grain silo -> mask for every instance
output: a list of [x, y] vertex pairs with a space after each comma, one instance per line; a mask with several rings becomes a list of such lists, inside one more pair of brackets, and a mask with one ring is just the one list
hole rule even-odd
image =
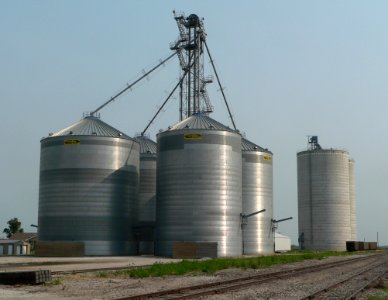
[[242, 199], [243, 215], [249, 215], [264, 209], [265, 211], [252, 216], [248, 218], [243, 218], [243, 254], [269, 254], [274, 252], [274, 239], [272, 227], [273, 211], [273, 176], [272, 153], [269, 151], [243, 138], [242, 141]]
[[357, 234], [356, 213], [356, 207], [355, 186], [355, 172], [354, 168], [355, 162], [352, 158], [349, 161], [349, 188], [350, 206], [350, 210], [351, 230], [351, 240], [353, 241], [357, 241]]
[[346, 251], [346, 241], [351, 240], [351, 223], [349, 177], [349, 155], [347, 151], [331, 149], [323, 149], [318, 145], [317, 137], [313, 137], [309, 140], [312, 146], [309, 150], [297, 153], [298, 189], [298, 204], [299, 238], [300, 242], [304, 249], [310, 250], [333, 251]]
[[218, 247], [217, 253], [218, 257], [237, 256], [242, 254], [242, 240], [240, 215], [242, 211], [242, 174], [241, 135], [204, 114], [195, 114], [189, 117], [157, 135], [157, 174], [156, 239], [155, 255], [172, 256], [172, 250], [173, 242], [216, 242]]
[[156, 142], [152, 141], [148, 136], [140, 135], [135, 138], [140, 145], [140, 170], [138, 212], [138, 224], [137, 226], [138, 230], [139, 254], [154, 254], [154, 239], [155, 217], [156, 193], [156, 150], [157, 152]]
[[96, 117], [90, 116], [84, 118], [80, 121], [41, 140], [41, 152], [40, 171], [38, 233], [39, 240], [47, 242], [82, 242], [84, 246], [84, 255], [124, 255], [135, 254], [136, 246], [133, 235], [132, 228], [136, 220], [137, 212], [138, 181], [139, 167], [139, 144], [129, 137], [105, 123]]

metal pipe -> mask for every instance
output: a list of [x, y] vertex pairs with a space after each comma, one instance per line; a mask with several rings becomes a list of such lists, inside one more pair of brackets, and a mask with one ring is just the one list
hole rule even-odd
[[257, 211], [247, 215], [243, 214], [241, 215], [243, 219], [244, 218], [248, 218], [257, 214], [262, 213], [260, 212], [265, 212], [266, 210], [267, 209], [263, 209], [259, 211]]
[[175, 91], [181, 84], [181, 83], [184, 79], [188, 71], [186, 70], [179, 82], [176, 85], [162, 105], [154, 116], [143, 131], [141, 132], [141, 136], [145, 136], [144, 135], [146, 131], [153, 122], [157, 116], [160, 112], [171, 97]]
[[286, 218], [278, 220], [272, 219], [273, 224], [274, 223], [277, 223], [289, 220], [293, 219], [293, 217], [290, 217]]
[[128, 85], [122, 90], [113, 96], [107, 101], [103, 104], [97, 108], [97, 109], [90, 113], [91, 116], [93, 116], [100, 110], [113, 101], [118, 97], [124, 93], [126, 91], [131, 88], [137, 83], [146, 77], [155, 70], [159, 67], [165, 63], [170, 59], [178, 53], [176, 52], [175, 52], [162, 61], [157, 65], [147, 72], [145, 73], [139, 78], [132, 83]]

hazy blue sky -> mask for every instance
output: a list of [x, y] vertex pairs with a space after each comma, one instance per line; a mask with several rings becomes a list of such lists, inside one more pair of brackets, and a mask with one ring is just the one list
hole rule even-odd
[[[195, 13], [204, 18], [210, 47], [238, 128], [246, 134], [247, 138], [274, 152], [274, 198], [275, 218], [293, 216], [294, 220], [279, 224], [279, 231], [292, 237], [294, 244], [297, 239], [297, 204], [296, 153], [307, 146], [307, 135], [318, 135], [322, 147], [347, 149], [356, 162], [357, 223], [359, 240], [375, 240], [378, 231], [381, 244], [388, 244], [388, 141], [386, 132], [388, 128], [388, 1], [239, 1], [212, 0], [184, 1], [91, 1], [74, 0], [58, 1], [12, 1], [0, 0], [0, 73], [1, 125], [3, 129], [0, 150], [1, 167], [0, 180], [1, 197], [0, 228], [4, 228], [11, 217], [19, 217], [27, 231], [31, 230], [30, 223], [37, 224], [40, 139], [79, 120], [83, 112], [95, 109], [128, 82], [138, 77], [144, 69], [152, 66], [170, 53], [169, 44], [177, 38], [178, 32], [171, 10], [183, 12], [187, 15]], [[102, 120], [130, 135], [141, 132], [176, 83], [179, 75], [179, 62], [175, 59], [101, 112]], [[171, 102], [148, 131], [155, 140], [155, 133], [178, 120], [178, 104], [176, 99]], [[217, 85], [213, 84], [207, 87], [216, 112], [211, 116], [226, 125], [231, 125]], [[211, 68], [206, 67], [206, 73], [212, 75]]]

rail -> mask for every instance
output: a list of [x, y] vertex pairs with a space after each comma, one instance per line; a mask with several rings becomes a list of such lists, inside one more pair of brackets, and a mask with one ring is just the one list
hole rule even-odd
[[366, 268], [355, 273], [350, 276], [331, 285], [317, 291], [301, 299], [302, 300], [307, 300], [314, 299], [318, 297], [324, 297], [329, 295], [334, 292], [342, 286], [349, 283], [353, 280], [362, 277], [362, 284], [357, 284], [357, 288], [351, 293], [347, 295], [343, 295], [343, 300], [351, 300], [356, 299], [356, 296], [362, 292], [365, 288], [375, 282], [380, 278], [385, 275], [386, 271], [380, 272], [376, 275], [371, 278], [366, 278], [367, 274], [373, 271], [386, 264], [386, 262], [377, 262], [376, 264], [370, 265]]
[[188, 299], [224, 293], [250, 286], [270, 282], [275, 280], [284, 279], [313, 272], [316, 272], [344, 265], [348, 265], [357, 262], [372, 260], [373, 261], [377, 257], [386, 254], [377, 254], [371, 256], [354, 258], [340, 261], [299, 268], [290, 270], [274, 272], [270, 273], [238, 278], [234, 279], [184, 287], [172, 289], [156, 292], [137, 295], [116, 299], [117, 300], [134, 300], [158, 298], [169, 299]]

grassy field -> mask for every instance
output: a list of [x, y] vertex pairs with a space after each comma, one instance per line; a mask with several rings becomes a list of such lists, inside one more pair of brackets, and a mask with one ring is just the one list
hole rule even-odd
[[[205, 260], [186, 260], [176, 263], [168, 263], [166, 264], [156, 263], [149, 267], [108, 272], [102, 272], [98, 273], [98, 277], [117, 276], [127, 275], [133, 278], [156, 277], [174, 275], [182, 275], [190, 273], [195, 274], [213, 273], [217, 271], [229, 268], [239, 268], [246, 269], [250, 268], [255, 269], [268, 267], [273, 265], [286, 264], [305, 260], [320, 259], [331, 256], [343, 256], [352, 255], [352, 253], [346, 252], [318, 252], [296, 251], [287, 252], [287, 254], [268, 256], [237, 258], [221, 258]], [[356, 252], [355, 254], [360, 254], [360, 252]]]

